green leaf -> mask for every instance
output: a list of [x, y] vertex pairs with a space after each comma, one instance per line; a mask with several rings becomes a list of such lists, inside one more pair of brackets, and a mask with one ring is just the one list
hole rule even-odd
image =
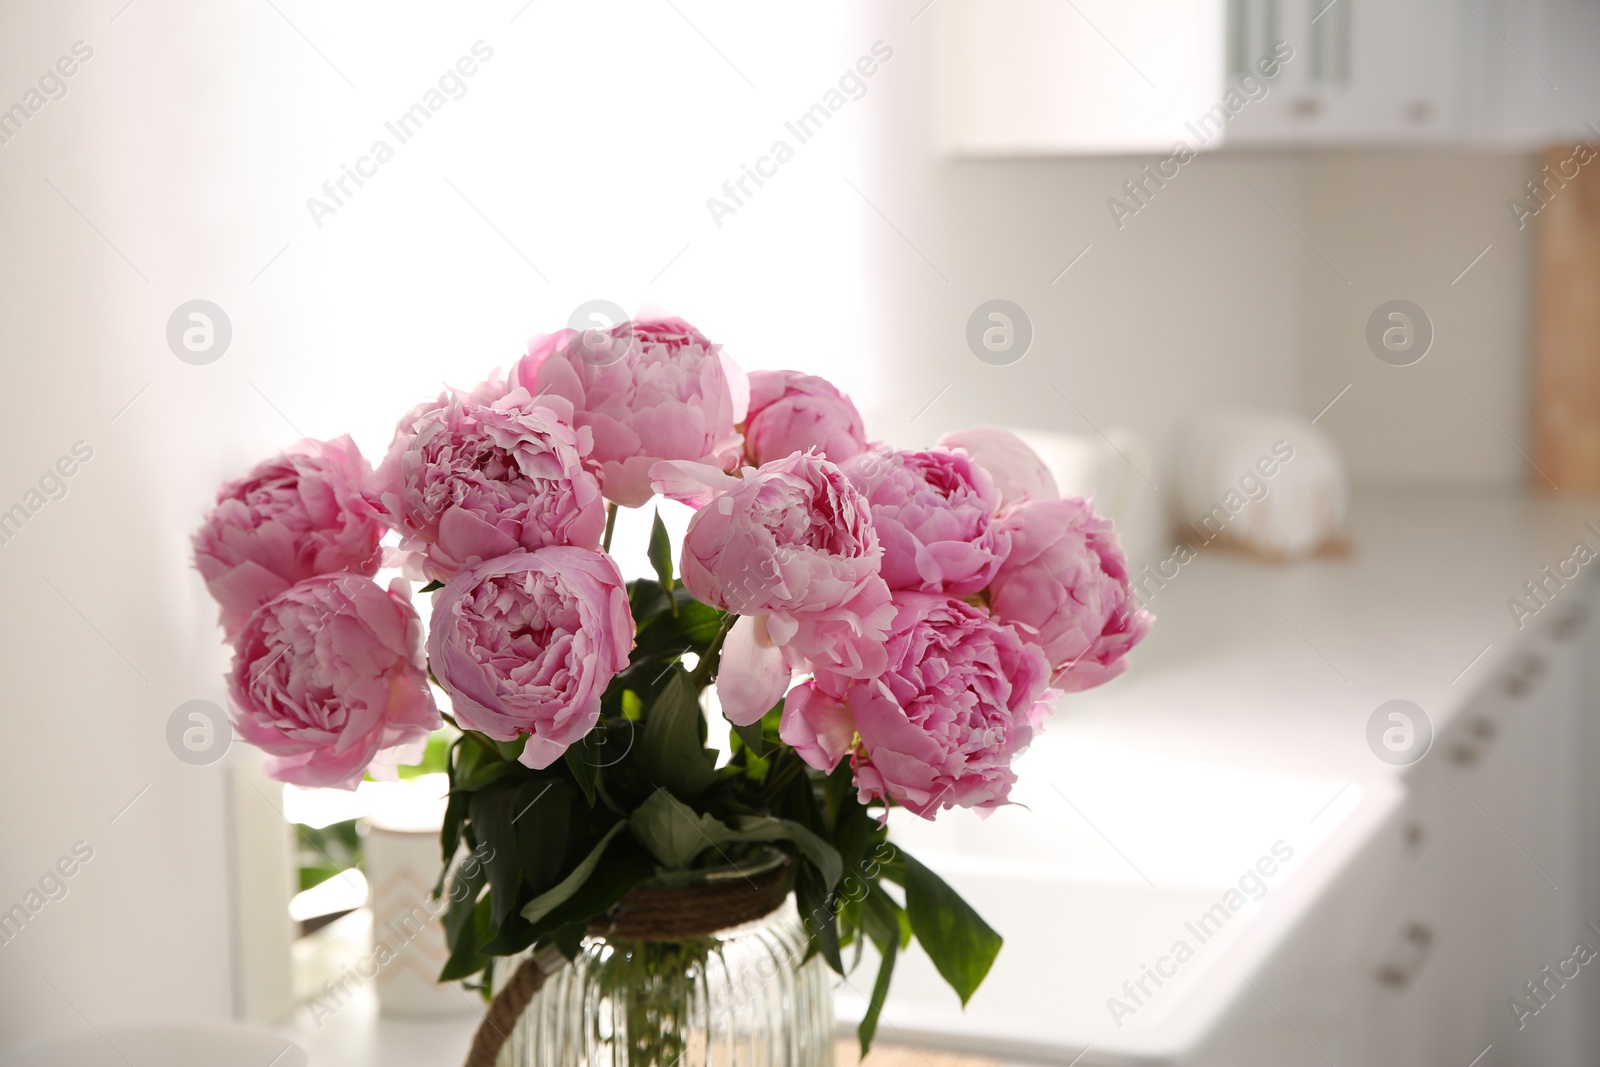
[[536, 923], [575, 894], [594, 871], [606, 849], [612, 841], [628, 824], [620, 822], [611, 827], [585, 858], [564, 878], [552, 888], [534, 898], [522, 910], [521, 914], [529, 923]]
[[687, 868], [699, 854], [709, 848], [718, 847], [735, 836], [728, 826], [709, 814], [697, 814], [693, 809], [679, 801], [665, 789], [657, 788], [634, 812], [629, 821], [633, 835], [663, 867], [676, 870]]
[[563, 780], [527, 781], [518, 788], [512, 821], [523, 877], [534, 894], [542, 893], [557, 881], [565, 855], [571, 820], [571, 789]]
[[472, 792], [520, 769], [514, 755], [508, 756], [502, 752], [501, 744], [480, 733], [469, 730], [457, 744], [455, 761], [451, 773], [451, 787], [453, 791]]
[[722, 625], [725, 613], [693, 599], [682, 587], [675, 590], [672, 598], [658, 597], [642, 612], [636, 605], [635, 616], [638, 623], [636, 638], [635, 656], [649, 658], [681, 655], [685, 650], [700, 652], [707, 647]]
[[813, 867], [802, 863], [796, 877], [795, 884], [796, 903], [813, 950], [819, 953], [836, 973], [843, 975], [845, 970], [840, 951], [837, 917], [829, 903], [827, 891], [821, 887], [821, 877]]
[[610, 847], [593, 875], [569, 898], [554, 908], [534, 925], [533, 935], [540, 938], [555, 934], [579, 923], [586, 927], [590, 920], [608, 911], [633, 889], [654, 875], [656, 867], [650, 855], [629, 837], [624, 836]]
[[[659, 579], [661, 586], [670, 594], [674, 587], [674, 579], [672, 561], [672, 548], [669, 536], [659, 514], [659, 509], [655, 510], [647, 551], [650, 562]], [[676, 601], [669, 601], [676, 615]]]
[[587, 921], [567, 923], [555, 931], [552, 938], [558, 948], [569, 961], [573, 960], [581, 948], [582, 942], [587, 933]]
[[420, 593], [430, 593], [444, 587], [444, 582], [434, 579], [423, 586], [417, 591]]
[[760, 721], [746, 725], [730, 724], [732, 731], [749, 750], [757, 757], [765, 756], [767, 750], [767, 746]]
[[482, 790], [473, 794], [470, 805], [470, 818], [478, 838], [480, 851], [485, 855], [484, 865], [487, 869], [492, 905], [490, 918], [491, 928], [496, 929], [513, 910], [520, 886], [521, 868], [519, 861], [516, 834], [512, 824], [519, 789], [513, 782], [504, 786]]
[[322, 865], [303, 866], [299, 868], [299, 891], [304, 891], [324, 882], [342, 873], [343, 869], [322, 864]]
[[783, 825], [802, 854], [814, 864], [822, 876], [825, 890], [832, 892], [839, 882], [843, 869], [842, 860], [837, 850], [825, 840], [794, 820], [780, 819]]
[[444, 922], [446, 941], [454, 945], [465, 929], [477, 903], [487, 874], [485, 865], [474, 855], [468, 855], [456, 867], [450, 879], [449, 899]]
[[477, 952], [478, 946], [487, 942], [489, 934], [489, 902], [486, 898], [470, 909], [471, 921], [465, 923], [459, 933], [452, 941], [452, 952], [439, 977], [439, 982], [454, 981], [469, 977], [481, 970], [489, 963], [489, 959]]
[[911, 856], [902, 851], [906, 908], [913, 931], [937, 969], [965, 1005], [986, 976], [1002, 945], [1002, 939], [948, 884]]
[[639, 695], [630, 689], [625, 689], [622, 693], [620, 702], [623, 718], [630, 722], [640, 722], [644, 717], [644, 705]]
[[823, 839], [795, 820], [758, 816], [743, 816], [737, 820], [737, 831], [728, 839], [740, 841], [792, 840], [803, 856], [814, 864], [823, 879], [825, 891], [831, 893], [842, 877], [843, 865], [839, 852]]
[[909, 922], [905, 917], [903, 910], [878, 886], [869, 884], [868, 890], [861, 898], [860, 916], [862, 929], [883, 952], [891, 940], [903, 948], [907, 943], [901, 940], [903, 934], [908, 937], [910, 933]]
[[459, 792], [476, 792], [499, 780], [517, 772], [521, 768], [518, 763], [505, 761], [485, 763], [454, 787]]
[[672, 679], [652, 706], [646, 722], [638, 752], [641, 768], [650, 784], [669, 789], [675, 796], [691, 798], [698, 796], [715, 780], [715, 753], [705, 748], [701, 736], [703, 718], [696, 692], [687, 673], [680, 667], [674, 667]]
[[585, 759], [583, 748], [581, 744], [569, 746], [563, 755], [568, 768], [583, 794], [589, 806], [593, 808], [596, 802], [599, 767]]
[[440, 836], [441, 852], [441, 872], [433, 890], [435, 898], [442, 891], [449, 868], [460, 845], [464, 820], [466, 819], [469, 808], [471, 794], [452, 791], [449, 795]]
[[899, 941], [891, 938], [882, 949], [881, 961], [868, 1006], [858, 1027], [861, 1056], [864, 1060], [870, 1051], [881, 1013], [889, 988], [899, 947]]

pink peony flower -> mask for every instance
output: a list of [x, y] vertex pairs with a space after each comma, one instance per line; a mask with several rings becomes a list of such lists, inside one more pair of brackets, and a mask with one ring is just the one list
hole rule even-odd
[[1006, 803], [1015, 778], [1010, 762], [1030, 743], [1046, 711], [1049, 668], [1041, 651], [1011, 628], [961, 600], [937, 594], [898, 591], [894, 599], [896, 616], [887, 641], [888, 667], [879, 677], [848, 680], [823, 672], [788, 695], [779, 735], [813, 766], [829, 771], [847, 751], [851, 753], [859, 799], [864, 803], [886, 798], [928, 819], [939, 809], [958, 806], [990, 809]]
[[839, 465], [864, 451], [866, 444], [861, 417], [850, 399], [824, 378], [784, 370], [750, 372], [750, 405], [744, 433], [746, 457], [754, 466], [788, 456], [794, 452], [817, 449], [829, 460]]
[[598, 480], [585, 463], [591, 444], [589, 431], [571, 426], [571, 406], [560, 397], [534, 398], [518, 387], [490, 404], [477, 404], [460, 394], [446, 394], [417, 408], [403, 420], [388, 454], [373, 479], [374, 493], [425, 576], [445, 582], [480, 561], [555, 544], [598, 548], [606, 517]]
[[231, 640], [256, 608], [301, 580], [318, 575], [346, 572], [370, 576], [378, 571], [383, 524], [361, 493], [370, 470], [353, 441], [346, 435], [330, 441], [302, 440], [279, 456], [258, 465], [246, 477], [222, 486], [215, 507], [192, 538], [196, 566], [220, 609], [221, 624]]
[[[838, 700], [827, 695], [815, 679], [803, 683], [787, 693], [780, 723], [780, 739], [794, 749], [806, 763], [820, 770], [831, 771], [856, 743], [856, 725], [850, 710]], [[848, 681], [836, 685], [841, 690], [848, 688]]]
[[591, 729], [599, 717], [601, 696], [614, 675], [627, 666], [635, 629], [622, 577], [610, 555], [584, 548], [549, 547], [487, 561], [460, 574], [435, 593], [428, 645], [429, 663], [440, 685], [452, 696], [456, 721], [502, 742], [528, 736], [520, 762], [537, 770], [548, 766]]
[[564, 331], [532, 340], [528, 354], [513, 369], [511, 382], [538, 396], [557, 395], [573, 403], [576, 426], [591, 430], [606, 499], [634, 508], [650, 499], [650, 468], [662, 459], [707, 463], [725, 471], [737, 466], [743, 445], [736, 426], [745, 419], [749, 398], [747, 377], [728, 356], [687, 323], [675, 318], [619, 323], [608, 331]]
[[1060, 495], [1053, 476], [1033, 448], [1011, 431], [993, 427], [979, 427], [945, 434], [938, 441], [938, 445], [945, 448], [965, 450], [993, 479], [1000, 496], [1001, 509], [1030, 500], [1057, 500]]
[[1002, 499], [990, 476], [965, 453], [941, 448], [905, 452], [879, 445], [846, 463], [842, 468], [866, 498], [884, 553], [882, 573], [891, 590], [916, 590], [963, 595], [975, 594], [988, 585], [1007, 552], [1009, 536], [992, 522]]
[[1112, 521], [1096, 515], [1086, 499], [1027, 502], [1008, 513], [999, 523], [1011, 536], [1011, 550], [988, 592], [991, 609], [999, 617], [1013, 623], [1043, 649], [1055, 673], [1053, 686], [1064, 691], [1079, 691], [1103, 684], [1126, 669], [1125, 654], [1148, 633], [1154, 618], [1138, 607]]
[[[888, 590], [878, 575], [881, 553], [865, 502], [838, 467], [814, 453], [796, 453], [730, 477], [705, 467], [664, 463], [656, 469], [659, 490], [703, 505], [689, 521], [679, 565], [686, 588], [704, 603], [745, 616], [728, 636], [719, 668], [718, 691], [726, 716], [740, 726], [757, 720], [783, 695], [793, 667], [820, 666], [849, 677], [876, 674], [883, 666], [882, 636], [891, 618]], [[698, 497], [685, 487], [704, 487]]]
[[419, 760], [429, 732], [442, 725], [428, 685], [421, 647], [421, 627], [404, 580], [397, 580], [388, 592], [363, 575], [340, 574], [306, 578], [259, 608], [240, 633], [228, 682], [235, 726], [244, 739], [269, 754], [265, 769], [272, 778], [301, 786], [355, 789], [368, 767], [378, 776], [392, 777], [393, 766]]

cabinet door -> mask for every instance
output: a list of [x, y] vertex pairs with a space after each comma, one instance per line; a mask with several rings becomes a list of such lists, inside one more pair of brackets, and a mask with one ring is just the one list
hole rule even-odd
[[[1559, 973], [1579, 940], [1599, 950], [1600, 940], [1584, 926], [1585, 850], [1581, 839], [1582, 709], [1584, 696], [1586, 604], [1558, 605], [1558, 613], [1516, 664], [1507, 684], [1507, 723], [1503, 745], [1507, 772], [1490, 783], [1478, 801], [1503, 834], [1501, 857], [1508, 863], [1506, 911], [1510, 918], [1509, 950], [1498, 983], [1506, 1047], [1515, 1054], [1508, 1062], [1552, 1067], [1591, 1060], [1582, 1056], [1593, 1001], [1586, 988], [1600, 983], [1600, 964], [1578, 969], [1569, 981]], [[1510, 998], [1527, 999], [1526, 982], [1543, 983], [1549, 1003], [1520, 1026], [1515, 1023]]]
[[[1581, 598], [1572, 610], [1573, 624], [1558, 619], [1556, 638], [1570, 641], [1580, 665], [1578, 700], [1574, 709], [1576, 740], [1574, 746], [1577, 822], [1575, 904], [1586, 931], [1596, 939], [1587, 942], [1600, 952], [1600, 934], [1587, 925], [1591, 920], [1600, 927], [1600, 772], [1600, 714], [1596, 714], [1600, 699], [1600, 586], [1590, 581], [1580, 591]], [[1578, 1036], [1586, 1063], [1600, 1059], [1600, 980], [1588, 982], [1576, 991], [1582, 1021]], [[1588, 977], [1600, 979], [1600, 973]]]
[[1587, 126], [1600, 116], [1600, 63], [1595, 62], [1594, 49], [1600, 38], [1600, 7], [1589, 0], [1473, 0], [1479, 10], [1471, 14], [1470, 30], [1475, 34], [1470, 53], [1476, 74], [1472, 88], [1481, 117], [1477, 131], [1485, 143], [1542, 148], [1552, 144], [1593, 143], [1596, 134]]
[[1467, 131], [1467, 96], [1461, 84], [1462, 6], [1445, 0], [1233, 0], [1230, 22], [1234, 65], [1240, 71], [1239, 60], [1282, 38], [1295, 52], [1267, 97], [1243, 110], [1229, 128], [1229, 142], [1249, 144], [1411, 143], [1459, 138]]
[[1405, 890], [1386, 914], [1376, 917], [1393, 931], [1386, 962], [1375, 971], [1367, 1001], [1342, 1035], [1333, 1059], [1373, 1067], [1409, 1067], [1420, 1064], [1470, 1064], [1490, 1043], [1499, 1043], [1504, 1005], [1495, 1003], [1496, 976], [1504, 970], [1511, 934], [1506, 861], [1499, 851], [1505, 847], [1487, 821], [1469, 803], [1508, 767], [1494, 726], [1495, 703], [1481, 698], [1450, 723], [1428, 755], [1407, 775], [1411, 796], [1406, 832], [1415, 856]]

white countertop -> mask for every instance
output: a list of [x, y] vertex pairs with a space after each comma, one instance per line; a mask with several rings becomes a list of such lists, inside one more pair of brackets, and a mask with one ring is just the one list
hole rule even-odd
[[[1384, 769], [1365, 746], [1365, 721], [1380, 703], [1401, 697], [1419, 705], [1440, 729], [1458, 712], [1472, 691], [1509, 659], [1521, 635], [1506, 602], [1584, 541], [1600, 554], [1600, 507], [1600, 498], [1549, 498], [1500, 494], [1431, 494], [1390, 492], [1357, 494], [1352, 507], [1350, 555], [1287, 565], [1270, 564], [1220, 550], [1204, 550], [1147, 603], [1158, 622], [1134, 654], [1129, 672], [1097, 691], [1069, 696], [1039, 742], [1041, 748], [1091, 738], [1136, 742], [1154, 752], [1242, 765], [1346, 775]], [[1556, 592], [1548, 614], [1563, 609], [1563, 592]]]
[[[1340, 823], [1365, 803], [1391, 806], [1404, 771], [1378, 761], [1366, 745], [1366, 723], [1376, 706], [1396, 697], [1414, 701], [1440, 730], [1515, 651], [1520, 631], [1506, 603], [1544, 568], [1568, 557], [1579, 541], [1600, 550], [1600, 498], [1546, 498], [1490, 494], [1424, 494], [1362, 493], [1353, 500], [1350, 555], [1279, 566], [1219, 550], [1203, 550], [1147, 602], [1159, 620], [1126, 674], [1102, 689], [1069, 697], [1019, 767], [1019, 796], [1040, 811], [1059, 792], [1083, 823], [1015, 859], [1049, 878], [1066, 878], [1122, 900], [1132, 888], [1157, 883], [1167, 898], [1152, 905], [1164, 931], [1210, 898], [1238, 864], [1269, 848], [1277, 807], [1289, 809], [1302, 826], [1324, 792], [1335, 802], [1314, 830], [1299, 831], [1308, 851], [1331, 837], [1369, 832], [1380, 810], [1355, 829]], [[428, 1023], [381, 1020], [370, 1005], [353, 1004], [320, 1031], [301, 1018], [296, 1033], [328, 1063], [400, 1067], [455, 1063], [471, 1031], [470, 1019]], [[1212, 817], [1229, 819], [1227, 848], [1196, 851], [1137, 842], [1118, 850], [1119, 820], [1154, 790], [1187, 790], [1216, 798]], [[966, 813], [949, 813], [935, 826], [907, 825], [901, 837], [919, 852], [1000, 839], [1024, 814], [1013, 808], [985, 825]], [[1104, 785], [1100, 753], [1133, 753], [1140, 763], [1123, 793]], [[1289, 904], [1290, 890], [1275, 888], [1263, 904], [1264, 925], [1285, 928], [1308, 899]], [[1229, 781], [1182, 783], [1196, 765], [1234, 774]], [[1326, 870], [1285, 884], [1320, 887], [1332, 873]], [[1063, 944], [1058, 966], [1071, 967], [1072, 948]], [[1180, 817], [1168, 838], [1177, 843], [1185, 834]], [[1083, 988], [1110, 994], [1099, 976]], [[1556, 592], [1547, 615], [1562, 609], [1562, 592]], [[1341, 854], [1358, 842], [1335, 840]], [[1365, 783], [1341, 795], [1341, 783]]]

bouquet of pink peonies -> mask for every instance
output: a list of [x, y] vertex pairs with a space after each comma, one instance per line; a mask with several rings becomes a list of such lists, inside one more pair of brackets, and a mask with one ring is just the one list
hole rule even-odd
[[[268, 754], [268, 773], [288, 783], [349, 788], [416, 760], [442, 719], [454, 726], [439, 894], [450, 880], [445, 980], [476, 976], [500, 957], [558, 947], [570, 960], [591, 925], [641, 886], [681, 884], [686, 874], [780, 850], [812, 950], [843, 975], [843, 948], [871, 939], [884, 961], [860, 1035], [869, 1044], [897, 953], [915, 937], [964, 1002], [986, 976], [1000, 939], [943, 881], [904, 852], [884, 846], [894, 807], [930, 819], [947, 807], [991, 809], [1008, 802], [1013, 760], [1034, 738], [1054, 697], [1110, 680], [1151, 623], [1135, 602], [1113, 527], [1083, 500], [1063, 500], [1039, 458], [1011, 433], [968, 430], [921, 451], [869, 443], [853, 403], [824, 379], [791, 371], [745, 373], [687, 322], [664, 318], [539, 337], [507, 376], [421, 404], [405, 417], [375, 471], [348, 438], [302, 443], [223, 488], [193, 547], [235, 653], [227, 689], [239, 734]], [[676, 560], [658, 513], [647, 550], [656, 579], [625, 582], [608, 549], [618, 506], [639, 507], [658, 494], [695, 508]], [[731, 756], [708, 747], [708, 705], [731, 723]], [[426, 635], [411, 596], [414, 581], [432, 598]], [[384, 589], [373, 580], [385, 559], [403, 573]], [[491, 858], [463, 864], [463, 844]], [[441, 715], [429, 679], [449, 698]]]

